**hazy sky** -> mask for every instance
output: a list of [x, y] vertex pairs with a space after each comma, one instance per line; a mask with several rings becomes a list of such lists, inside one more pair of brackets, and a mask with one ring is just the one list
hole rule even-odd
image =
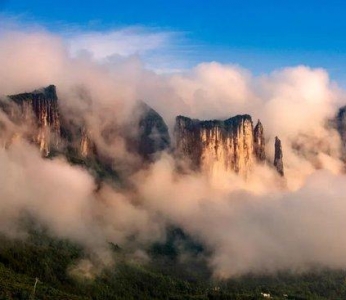
[[177, 38], [170, 50], [171, 57], [174, 52], [176, 67], [173, 62], [168, 68], [178, 69], [192, 66], [202, 61], [214, 61], [239, 64], [257, 73], [262, 73], [283, 67], [301, 64], [326, 68], [334, 79], [337, 79], [342, 86], [346, 86], [346, 77], [343, 66], [346, 62], [346, 5], [344, 1], [296, 0], [287, 1], [231, 0], [205, 1], [189, 0], [161, 1], [157, 0], [125, 1], [108, 0], [96, 1], [84, 1], [8, 0], [0, 0], [0, 9], [3, 17], [19, 18], [24, 22], [35, 22], [58, 32], [75, 30], [84, 31], [106, 31], [136, 26], [152, 31], [174, 32]]

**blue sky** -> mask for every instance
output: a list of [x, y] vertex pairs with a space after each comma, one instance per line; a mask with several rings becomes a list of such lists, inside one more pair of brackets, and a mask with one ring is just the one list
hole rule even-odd
[[294, 0], [289, 1], [227, 0], [212, 1], [190, 0], [161, 1], [157, 0], [129, 1], [84, 1], [0, 0], [0, 9], [3, 16], [19, 17], [27, 22], [36, 22], [54, 31], [65, 30], [69, 27], [81, 30], [107, 31], [111, 29], [132, 26], [144, 27], [153, 30], [179, 33], [179, 55], [184, 56], [186, 61], [192, 65], [202, 61], [214, 61], [239, 64], [257, 73], [264, 73], [282, 67], [303, 64], [313, 67], [325, 67], [333, 78], [338, 80], [342, 85], [346, 85], [346, 75], [345, 71], [346, 59], [346, 5], [344, 1]]

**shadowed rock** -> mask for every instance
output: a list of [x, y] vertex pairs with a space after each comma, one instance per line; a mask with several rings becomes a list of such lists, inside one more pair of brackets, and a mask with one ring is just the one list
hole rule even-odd
[[258, 122], [254, 129], [254, 153], [256, 158], [258, 162], [264, 162], [266, 158], [265, 147], [265, 141], [264, 130], [261, 122], [258, 119]]
[[341, 141], [341, 151], [343, 159], [346, 160], [346, 106], [345, 106], [341, 108], [340, 108], [337, 115], [335, 119], [335, 123], [333, 121], [334, 125], [336, 123], [336, 127], [340, 135]]
[[275, 152], [274, 161], [274, 165], [278, 173], [282, 176], [284, 176], [283, 158], [283, 155], [281, 143], [280, 139], [277, 137], [275, 137]]
[[141, 102], [139, 106], [141, 113], [138, 124], [138, 135], [137, 139], [138, 147], [138, 152], [145, 160], [150, 160], [155, 153], [166, 150], [170, 147], [170, 138], [167, 126], [162, 117], [153, 109], [143, 102]]

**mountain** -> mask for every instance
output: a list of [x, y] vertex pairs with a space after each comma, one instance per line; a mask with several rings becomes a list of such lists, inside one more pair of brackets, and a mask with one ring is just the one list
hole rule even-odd
[[275, 137], [275, 148], [274, 161], [274, 165], [278, 173], [282, 176], [284, 176], [283, 158], [283, 154], [282, 150], [281, 141], [278, 137]]
[[334, 123], [336, 128], [340, 135], [342, 145], [342, 155], [345, 160], [346, 156], [346, 106], [342, 107], [341, 107], [338, 112], [333, 123]]
[[[113, 164], [112, 158], [98, 150], [98, 145], [94, 140], [88, 127], [85, 121], [68, 118], [62, 114], [59, 108], [59, 101], [54, 84], [50, 86], [30, 92], [7, 96], [7, 101], [1, 101], [1, 107], [13, 122], [18, 125], [17, 130], [21, 129], [21, 133], [15, 131], [14, 135], [20, 135], [38, 145], [43, 157], [59, 155], [64, 155], [71, 163], [84, 165], [88, 168], [97, 173], [98, 177], [102, 177], [106, 174], [112, 177], [117, 171]], [[159, 114], [145, 103], [141, 101], [135, 108], [132, 119], [122, 128], [107, 128], [101, 133], [111, 139], [115, 139], [120, 133], [126, 144], [128, 151], [137, 155], [144, 161], [152, 161], [155, 157], [156, 153], [170, 148], [170, 139], [167, 125]]]
[[[231, 171], [246, 176], [255, 163], [264, 163], [266, 160], [264, 127], [259, 120], [254, 128], [251, 116], [246, 114], [235, 116], [223, 121], [219, 120], [201, 121], [182, 116], [177, 117], [174, 131], [175, 137], [175, 153], [179, 156], [189, 160], [193, 169], [202, 170], [213, 173], [222, 170]], [[71, 162], [96, 166], [102, 174], [102, 169], [114, 170], [111, 158], [106, 157], [98, 151], [97, 143], [93, 139], [86, 124], [82, 122], [77, 123], [72, 119], [67, 119], [60, 112], [58, 98], [55, 85], [51, 85], [45, 88], [31, 92], [8, 96], [14, 105], [7, 105], [4, 109], [15, 122], [26, 126], [30, 123], [29, 139], [38, 145], [43, 156], [51, 156], [56, 152], [65, 155]], [[171, 141], [167, 125], [161, 116], [153, 109], [143, 102], [139, 102], [135, 107], [131, 120], [121, 128], [106, 128], [105, 135], [109, 139], [114, 139], [120, 134], [124, 140], [128, 151], [137, 155], [145, 162], [152, 162], [159, 152], [171, 149]], [[274, 165], [280, 175], [284, 175], [282, 149], [280, 140], [276, 138]]]
[[58, 147], [61, 127], [60, 124], [60, 115], [58, 107], [58, 100], [55, 86], [53, 85], [48, 86], [48, 87], [28, 93], [25, 93], [9, 96], [12, 101], [17, 104], [17, 107], [9, 106], [10, 110], [9, 114], [12, 119], [18, 121], [21, 123], [29, 123], [33, 128], [34, 134], [30, 137], [34, 142], [38, 144], [40, 149], [44, 156], [48, 156], [52, 147]]
[[[218, 120], [202, 121], [181, 116], [176, 117], [175, 133], [176, 141], [176, 152], [178, 156], [186, 158], [187, 157], [190, 161], [192, 168], [199, 170], [204, 170], [211, 173], [217, 172], [220, 170], [232, 171], [246, 176], [250, 172], [255, 161], [262, 162], [266, 161], [265, 144], [265, 139], [263, 126], [259, 120], [254, 128], [251, 115], [238, 115], [223, 121]], [[278, 171], [279, 173], [283, 172], [283, 164]], [[281, 163], [282, 161], [282, 149], [281, 151]]]
[[127, 141], [128, 146], [128, 150], [139, 154], [144, 161], [153, 161], [156, 154], [162, 151], [168, 150], [170, 148], [171, 144], [168, 128], [165, 122], [161, 116], [153, 109], [144, 102], [140, 102], [134, 107], [135, 112], [134, 113], [133, 122], [130, 124], [136, 128], [134, 135], [130, 137], [125, 137]]
[[266, 159], [265, 146], [265, 142], [264, 129], [262, 124], [259, 119], [258, 122], [255, 127], [253, 132], [254, 138], [254, 153], [256, 158], [258, 162], [264, 162]]

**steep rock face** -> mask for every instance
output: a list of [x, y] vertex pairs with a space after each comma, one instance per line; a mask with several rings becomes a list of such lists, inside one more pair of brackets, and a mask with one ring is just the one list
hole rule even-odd
[[275, 148], [274, 161], [274, 165], [278, 173], [282, 176], [284, 176], [283, 158], [283, 154], [282, 150], [281, 141], [278, 137], [275, 137]]
[[28, 93], [24, 93], [8, 96], [16, 105], [5, 109], [12, 119], [17, 123], [25, 125], [30, 127], [30, 134], [29, 139], [37, 143], [43, 155], [48, 156], [52, 149], [58, 149], [60, 144], [64, 143], [70, 155], [71, 149], [75, 156], [82, 158], [90, 157], [95, 151], [95, 146], [89, 137], [86, 128], [72, 122], [67, 122], [60, 114], [58, 104], [58, 99], [55, 86], [51, 85], [47, 87]]
[[[58, 148], [59, 144], [62, 142], [67, 149], [68, 154], [73, 156], [77, 160], [87, 158], [91, 158], [97, 156], [96, 145], [92, 139], [88, 127], [81, 120], [77, 121], [60, 116], [58, 105], [58, 99], [55, 86], [51, 85], [45, 88], [31, 92], [8, 96], [16, 105], [9, 105], [3, 108], [16, 123], [30, 127], [30, 135], [28, 138], [38, 144], [41, 151], [44, 156], [48, 156], [52, 149]], [[137, 153], [146, 160], [150, 160], [155, 153], [166, 149], [170, 147], [170, 139], [167, 126], [162, 117], [154, 110], [144, 103], [142, 101], [135, 109], [133, 121], [130, 125], [131, 129], [126, 128], [122, 130], [118, 128], [108, 129], [116, 134], [121, 131], [128, 143], [129, 150]], [[128, 133], [135, 132], [135, 136]]]
[[[232, 171], [244, 175], [250, 171], [255, 161], [262, 162], [266, 161], [264, 129], [260, 121], [253, 127], [251, 116], [247, 115], [238, 115], [223, 121], [216, 120], [208, 121], [200, 121], [181, 116], [176, 117], [175, 135], [176, 139], [176, 153], [181, 156], [190, 160], [193, 168], [214, 174], [220, 171]], [[52, 85], [46, 88], [32, 92], [9, 96], [15, 105], [10, 105], [6, 108], [2, 107], [11, 117], [14, 121], [30, 128], [28, 138], [38, 144], [44, 156], [48, 156], [52, 149], [63, 149], [58, 152], [64, 155], [72, 162], [85, 165], [96, 165], [101, 174], [105, 169], [113, 171], [112, 160], [101, 151], [97, 151], [95, 142], [88, 127], [81, 120], [77, 121], [74, 117], [67, 120], [59, 112], [57, 95], [55, 86]], [[162, 117], [154, 110], [144, 103], [140, 103], [134, 110], [134, 114], [128, 125], [120, 128], [110, 128], [110, 138], [120, 134], [126, 143], [129, 151], [138, 153], [145, 161], [152, 161], [155, 153], [171, 148], [168, 128]], [[281, 142], [277, 137], [275, 143], [275, 152], [274, 165], [280, 175], [284, 176]], [[340, 128], [344, 130], [346, 141], [346, 108], [340, 116]]]
[[87, 131], [85, 128], [83, 128], [81, 134], [81, 136], [79, 146], [79, 152], [81, 156], [85, 158], [95, 154], [96, 152], [96, 148], [95, 143], [91, 140]]
[[239, 115], [223, 121], [214, 120], [212, 121], [205, 121], [193, 120], [179, 115], [176, 119], [175, 133], [176, 137], [176, 150], [178, 154], [190, 158], [193, 168], [204, 170], [211, 173], [215, 173], [221, 170], [231, 170], [237, 173], [245, 174], [250, 170], [253, 163], [254, 142], [253, 125], [250, 115]]
[[43, 89], [34, 91], [30, 93], [24, 93], [10, 96], [8, 97], [18, 105], [19, 110], [12, 110], [10, 114], [12, 118], [22, 123], [33, 123], [36, 128], [35, 132], [31, 138], [35, 142], [39, 145], [40, 151], [46, 156], [48, 155], [52, 147], [57, 147], [60, 140], [60, 121], [58, 105], [58, 101], [55, 85], [51, 85]]
[[86, 124], [78, 124], [71, 120], [68, 121], [62, 117], [61, 128], [61, 136], [65, 143], [70, 154], [72, 154], [78, 158], [82, 159], [95, 157], [96, 153], [96, 146], [90, 137], [90, 133], [85, 125]]
[[254, 150], [255, 158], [256, 156], [258, 162], [264, 162], [266, 158], [265, 147], [265, 140], [264, 131], [262, 123], [261, 123], [259, 119], [258, 122], [254, 129]]
[[139, 155], [146, 160], [150, 160], [155, 153], [168, 149], [170, 146], [170, 138], [167, 126], [162, 117], [153, 109], [146, 104], [141, 102], [138, 108], [140, 112], [140, 116], [138, 122], [138, 130], [136, 138], [136, 149]]
[[346, 159], [346, 106], [343, 106], [345, 107], [340, 108], [337, 115], [335, 120], [336, 126], [337, 129], [340, 135], [342, 146], [340, 147], [342, 147], [341, 151], [342, 151], [343, 158]]

